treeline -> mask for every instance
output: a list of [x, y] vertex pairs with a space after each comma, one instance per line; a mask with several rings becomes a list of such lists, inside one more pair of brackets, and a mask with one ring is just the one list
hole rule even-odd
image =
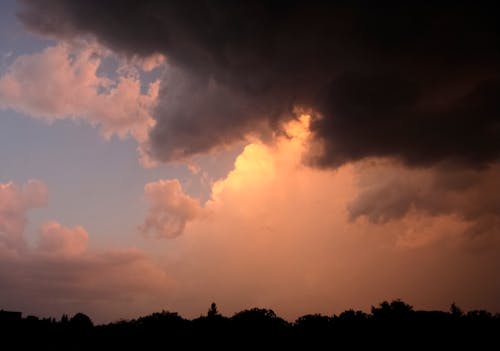
[[305, 315], [290, 323], [276, 315], [272, 310], [256, 308], [245, 310], [228, 317], [221, 315], [213, 303], [205, 315], [189, 320], [174, 312], [164, 311], [135, 319], [94, 326], [89, 316], [79, 313], [72, 317], [64, 316], [59, 320], [31, 317], [6, 320], [0, 320], [0, 341], [14, 349], [57, 350], [159, 350], [182, 349], [234, 350], [341, 349], [357, 349], [378, 348], [403, 350], [417, 348], [449, 350], [453, 348], [484, 349], [500, 349], [500, 314], [495, 315], [483, 310], [464, 313], [453, 303], [449, 312], [435, 311], [417, 311], [403, 301], [395, 300], [372, 308], [370, 314], [360, 311], [348, 310], [338, 315], [328, 316], [317, 314]]

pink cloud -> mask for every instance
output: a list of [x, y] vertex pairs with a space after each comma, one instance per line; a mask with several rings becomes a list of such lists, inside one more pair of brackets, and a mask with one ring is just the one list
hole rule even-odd
[[172, 238], [181, 234], [184, 230], [188, 222], [193, 220], [202, 214], [202, 209], [198, 200], [192, 198], [184, 193], [178, 180], [173, 180], [161, 180], [146, 184], [144, 190], [146, 199], [149, 203], [149, 210], [144, 222], [140, 227], [140, 231], [145, 235], [152, 233], [161, 238]]
[[142, 70], [146, 72], [150, 72], [157, 68], [158, 68], [166, 62], [166, 60], [165, 56], [159, 53], [157, 53], [146, 57], [134, 56], [131, 61]]
[[75, 251], [74, 246], [69, 252], [66, 245], [64, 252], [60, 248], [50, 251], [40, 248], [28, 251], [16, 257], [0, 254], [0, 278], [3, 287], [0, 292], [0, 299], [5, 307], [43, 315], [59, 316], [63, 313], [75, 313], [81, 311], [88, 313], [97, 321], [109, 321], [111, 317], [115, 319], [135, 316], [142, 311], [152, 311], [158, 306], [167, 303], [175, 288], [175, 283], [167, 273], [165, 268], [158, 264], [153, 258], [142, 251], [134, 248], [99, 251]]
[[47, 205], [48, 195], [47, 185], [37, 180], [30, 180], [25, 184], [20, 186], [12, 182], [6, 183], [0, 183], [0, 252], [2, 249], [15, 250], [19, 250], [24, 249], [26, 245], [23, 238], [24, 231], [27, 220], [27, 213], [30, 209], [43, 207]]
[[[152, 82], [145, 93], [141, 91], [141, 81], [133, 63], [128, 63], [119, 58], [115, 57], [122, 64], [116, 72], [116, 78], [110, 78], [99, 72], [104, 59], [111, 56], [110, 52], [95, 44], [89, 43], [62, 43], [49, 47], [40, 52], [17, 57], [0, 79], [0, 107], [12, 109], [36, 118], [51, 121], [62, 119], [82, 119], [93, 125], [98, 126], [102, 135], [106, 138], [116, 135], [121, 138], [130, 136], [136, 139], [140, 145], [144, 145], [148, 138], [148, 131], [155, 124], [150, 112], [155, 107], [159, 86], [159, 81]], [[163, 63], [163, 57], [155, 57], [138, 62], [146, 69], [151, 69]], [[145, 157], [144, 149], [139, 151]]]
[[59, 222], [51, 221], [42, 225], [39, 231], [38, 251], [52, 255], [65, 256], [78, 256], [85, 252], [89, 236], [85, 229], [80, 226], [72, 228], [62, 226]]
[[3, 307], [47, 316], [82, 311], [89, 313], [98, 321], [108, 320], [110, 316], [127, 317], [133, 311], [149, 311], [167, 300], [175, 287], [175, 283], [163, 267], [149, 255], [136, 248], [131, 248], [104, 250], [87, 250], [89, 235], [82, 226], [68, 227], [56, 221], [50, 221], [41, 225], [38, 231], [37, 246], [31, 247], [25, 239], [25, 230], [27, 219], [27, 213], [30, 209], [47, 205], [48, 192], [45, 183], [33, 180], [22, 186], [11, 183], [0, 183], [0, 280], [2, 284], [0, 291], [0, 299]]

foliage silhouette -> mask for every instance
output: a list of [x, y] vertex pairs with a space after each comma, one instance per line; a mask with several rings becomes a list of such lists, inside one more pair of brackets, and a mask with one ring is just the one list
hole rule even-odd
[[70, 325], [75, 329], [89, 329], [93, 327], [93, 323], [91, 319], [86, 315], [82, 313], [76, 313], [69, 321]]
[[32, 316], [24, 318], [0, 318], [2, 345], [14, 345], [16, 349], [61, 350], [83, 350], [96, 349], [129, 350], [170, 349], [176, 348], [221, 350], [270, 349], [360, 349], [373, 348], [393, 349], [426, 348], [437, 349], [466, 348], [477, 350], [499, 348], [500, 316], [484, 310], [476, 310], [465, 313], [453, 302], [448, 312], [438, 311], [415, 311], [411, 305], [399, 300], [381, 302], [377, 307], [372, 306], [370, 314], [350, 309], [336, 315], [307, 314], [298, 318], [292, 323], [281, 318], [271, 309], [253, 308], [244, 310], [229, 317], [223, 316], [219, 311], [216, 304], [212, 303], [206, 314], [192, 320], [186, 319], [174, 312], [162, 311], [135, 319], [94, 326], [91, 319], [83, 313], [77, 313], [71, 318], [64, 314], [58, 322], [52, 318], [39, 318]]
[[210, 308], [207, 313], [207, 317], [213, 317], [218, 316], [220, 315], [218, 311], [217, 307], [215, 303], [212, 303], [210, 307]]

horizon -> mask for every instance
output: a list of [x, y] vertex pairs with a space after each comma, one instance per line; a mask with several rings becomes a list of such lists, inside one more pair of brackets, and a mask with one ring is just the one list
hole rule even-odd
[[[187, 321], [193, 321], [200, 318], [205, 318], [213, 316], [218, 316], [230, 319], [244, 312], [255, 311], [276, 313], [272, 308], [264, 308], [256, 306], [237, 311], [228, 316], [220, 312], [218, 305], [214, 302], [212, 302], [205, 313], [199, 313], [198, 317], [185, 317], [175, 311], [162, 309], [161, 311], [152, 312], [146, 315], [142, 315], [127, 319], [119, 319], [103, 323], [94, 324], [92, 317], [81, 311], [77, 312], [73, 316], [63, 313], [58, 320], [55, 316], [46, 316], [24, 315], [22, 311], [8, 311], [0, 308], [0, 314], [4, 313], [11, 314], [19, 314], [19, 319], [30, 319], [59, 321], [68, 320], [76, 316], [81, 315], [87, 316], [95, 326], [102, 326], [125, 322], [131, 322], [160, 314], [175, 315]], [[316, 316], [332, 318], [338, 318], [347, 313], [354, 312], [356, 313], [361, 312], [367, 317], [373, 316], [379, 309], [388, 308], [394, 304], [401, 305], [407, 307], [409, 312], [425, 312], [429, 313], [436, 312], [453, 315], [458, 315], [463, 317], [474, 316], [478, 313], [486, 313], [492, 318], [500, 318], [500, 313], [495, 313], [485, 310], [473, 310], [465, 311], [452, 302], [448, 310], [436, 310], [416, 309], [411, 305], [400, 299], [396, 299], [391, 301], [384, 300], [376, 305], [371, 305], [370, 311], [358, 310], [348, 308], [339, 313], [328, 314], [318, 313], [307, 313], [292, 320], [283, 318], [279, 314], [275, 314], [275, 317], [281, 319], [290, 324], [295, 324], [305, 317]], [[3, 322], [10, 320], [4, 320], [0, 318]]]

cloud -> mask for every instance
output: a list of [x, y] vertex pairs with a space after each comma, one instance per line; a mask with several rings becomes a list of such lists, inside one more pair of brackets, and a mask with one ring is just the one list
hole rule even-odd
[[55, 0], [42, 3], [31, 0], [23, 0], [19, 18], [30, 31], [65, 40], [81, 37], [91, 37], [115, 51], [135, 58], [163, 53], [177, 74], [164, 76], [159, 95], [159, 105], [153, 116], [157, 123], [151, 131], [151, 154], [158, 159], [167, 161], [213, 150], [242, 139], [248, 133], [261, 133], [263, 125], [275, 130], [281, 121], [293, 119], [293, 105], [313, 110], [312, 132], [322, 150], [308, 161], [320, 167], [333, 167], [368, 157], [396, 157], [407, 164], [430, 166], [445, 160], [467, 167], [477, 167], [498, 160], [500, 147], [498, 121], [500, 106], [497, 97], [500, 91], [500, 51], [497, 20], [491, 4], [481, 2], [438, 5], [389, 3], [385, 6], [370, 4], [347, 4], [335, 2], [290, 2], [277, 4], [271, 1], [254, 1], [243, 4], [194, 2], [190, 1], [161, 3], [154, 1], [129, 1], [111, 2]]
[[23, 238], [23, 234], [27, 219], [27, 212], [31, 209], [45, 207], [48, 200], [48, 190], [45, 184], [37, 180], [29, 180], [26, 184], [19, 186], [12, 182], [4, 183], [0, 183], [0, 252], [3, 250], [11, 250], [15, 251], [25, 249], [25, 244]]
[[[75, 238], [64, 238], [66, 247], [51, 248], [39, 247], [16, 257], [10, 257], [0, 253], [0, 276], [3, 286], [0, 297], [5, 307], [22, 311], [29, 314], [34, 313], [39, 315], [52, 316], [83, 311], [90, 314], [94, 320], [99, 322], [110, 321], [110, 318], [131, 317], [142, 311], [150, 311], [167, 300], [176, 286], [163, 267], [140, 249], [114, 249], [103, 251], [76, 251], [75, 247], [68, 247], [68, 240], [74, 245]], [[52, 226], [56, 225], [66, 232], [64, 235], [75, 235], [75, 228], [66, 228], [58, 224], [51, 223]]]
[[500, 171], [500, 164], [495, 164], [485, 169], [477, 170], [466, 170], [449, 167], [443, 165], [429, 169], [410, 169], [389, 160], [372, 160], [365, 163], [358, 164], [359, 169], [357, 179], [360, 189], [359, 196], [350, 203], [349, 208], [352, 220], [364, 215], [374, 222], [382, 222], [402, 217], [412, 209], [432, 215], [458, 213], [468, 220], [472, 220], [481, 215], [500, 215], [500, 202], [494, 194], [500, 187], [499, 177]]
[[145, 197], [149, 203], [149, 210], [144, 222], [140, 227], [140, 231], [146, 235], [152, 232], [159, 238], [172, 238], [182, 234], [188, 222], [193, 220], [202, 214], [202, 209], [198, 200], [190, 197], [184, 193], [178, 180], [161, 180], [146, 184], [144, 188]]
[[[150, 206], [144, 225], [151, 219], [149, 232], [158, 235], [175, 235], [159, 260], [136, 248], [101, 250], [87, 248], [88, 235], [82, 226], [69, 227], [54, 221], [43, 224], [38, 231], [37, 245], [31, 248], [25, 243], [24, 252], [0, 249], [0, 281], [4, 282], [0, 294], [5, 307], [42, 315], [53, 315], [86, 311], [98, 322], [130, 317], [167, 307], [194, 318], [214, 300], [225, 315], [254, 306], [269, 307], [289, 319], [311, 312], [334, 313], [351, 307], [368, 310], [371, 304], [386, 299], [401, 298], [420, 308], [446, 309], [453, 300], [465, 309], [486, 308], [495, 311], [500, 309], [497, 298], [500, 288], [496, 277], [499, 264], [498, 222], [492, 210], [488, 212], [490, 221], [477, 226], [466, 217], [460, 204], [455, 208], [445, 199], [454, 196], [471, 202], [479, 177], [482, 185], [497, 180], [494, 170], [470, 171], [447, 168], [447, 177], [439, 178], [430, 170], [410, 170], [391, 160], [377, 159], [344, 165], [334, 171], [308, 167], [302, 162], [311, 142], [308, 117], [302, 117], [283, 126], [284, 132], [275, 135], [272, 143], [255, 140], [244, 148], [228, 175], [212, 184], [212, 198], [203, 205], [183, 192], [177, 180], [162, 180], [145, 185], [145, 196]], [[369, 192], [392, 183], [398, 178], [403, 200], [389, 197], [375, 211], [377, 220], [370, 220], [368, 213], [353, 217], [354, 204], [361, 202]], [[41, 188], [32, 186], [23, 193], [17, 186], [16, 196], [30, 206], [44, 204]], [[424, 194], [441, 191], [445, 197], [432, 207]], [[477, 203], [478, 208], [495, 208], [496, 200], [492, 192], [490, 201]], [[422, 194], [407, 196], [407, 186], [418, 188], [419, 183], [424, 190]], [[417, 199], [418, 206], [403, 204], [409, 196]], [[448, 190], [442, 191], [442, 180]], [[379, 187], [371, 178], [379, 179]], [[399, 172], [399, 177], [388, 177]], [[11, 199], [6, 194], [1, 199]], [[405, 211], [394, 210], [399, 206]]]
[[[206, 215], [186, 226], [184, 234], [169, 242], [170, 272], [179, 285], [174, 304], [181, 313], [194, 316], [206, 308], [206, 301], [217, 301], [223, 313], [228, 314], [254, 306], [269, 307], [291, 320], [302, 314], [314, 312], [328, 313], [339, 312], [351, 307], [369, 310], [370, 304], [390, 298], [401, 298], [420, 308], [447, 309], [453, 300], [465, 308], [486, 307], [491, 310], [500, 310], [496, 297], [500, 290], [500, 285], [493, 281], [497, 271], [500, 244], [495, 226], [477, 227], [475, 221], [464, 216], [459, 203], [454, 208], [448, 200], [438, 200], [434, 207], [427, 195], [440, 188], [438, 196], [464, 196], [464, 201], [473, 199], [466, 193], [475, 187], [475, 171], [465, 172], [459, 167], [454, 173], [449, 167], [446, 183], [449, 190], [443, 191], [438, 183], [443, 180], [428, 170], [412, 171], [393, 160], [377, 159], [344, 165], [334, 171], [307, 167], [302, 161], [311, 141], [307, 117], [286, 124], [284, 132], [276, 135], [272, 144], [256, 140], [247, 145], [235, 161], [233, 170], [224, 178], [213, 183], [211, 199], [203, 205]], [[370, 187], [396, 181], [403, 184], [378, 199], [382, 203], [374, 210], [377, 220], [370, 220], [369, 215], [352, 216]], [[421, 195], [407, 195], [407, 183], [424, 189]], [[403, 204], [413, 197], [419, 202], [419, 207]], [[372, 176], [379, 180], [377, 184], [370, 180]], [[480, 177], [491, 177], [480, 172]], [[478, 211], [485, 203], [477, 205]]]
[[0, 280], [2, 284], [0, 299], [4, 308], [21, 310], [25, 313], [49, 316], [65, 313], [75, 313], [82, 310], [91, 314], [98, 321], [108, 321], [111, 315], [125, 317], [135, 308], [135, 312], [148, 310], [166, 300], [175, 287], [175, 283], [158, 262], [141, 250], [134, 248], [103, 250], [87, 250], [89, 235], [82, 226], [68, 227], [56, 221], [49, 221], [40, 226], [35, 247], [25, 239], [26, 232], [27, 210], [47, 205], [47, 187], [43, 182], [33, 180], [22, 186], [11, 183], [0, 183]]
[[[23, 0], [19, 17], [28, 30], [66, 42], [86, 38], [148, 69], [150, 57], [165, 57], [156, 101], [147, 107], [152, 124], [137, 133], [145, 141], [141, 153], [160, 161], [185, 159], [225, 147], [246, 138], [248, 144], [236, 160], [233, 171], [212, 185], [212, 198], [201, 208], [198, 201], [183, 193], [179, 183], [172, 180], [152, 183], [144, 189], [150, 208], [141, 229], [145, 232], [176, 238], [168, 241], [168, 273], [177, 284], [173, 299], [180, 312], [193, 316], [207, 308], [207, 301], [222, 301], [221, 310], [228, 313], [257, 305], [274, 309], [289, 318], [314, 311], [330, 313], [350, 307], [366, 309], [377, 301], [400, 297], [421, 308], [446, 309], [453, 300], [463, 307], [500, 310], [499, 260], [498, 161], [500, 146], [499, 112], [500, 52], [496, 13], [490, 4], [459, 2], [429, 7], [425, 4], [346, 4], [335, 2], [226, 2], [86, 1], [52, 0], [45, 2]], [[143, 262], [134, 255], [91, 254], [86, 253], [64, 258], [68, 264], [46, 260], [49, 276], [55, 263], [54, 273], [91, 283], [67, 287], [68, 280], [58, 279], [69, 296], [90, 296], [108, 301], [111, 295], [140, 290], [149, 283], [164, 282], [155, 273], [143, 274], [138, 267], [133, 276], [109, 267], [124, 267], [116, 262]], [[119, 285], [118, 276], [135, 277], [118, 292], [104, 280]], [[308, 111], [311, 121], [298, 118], [298, 111]], [[6, 78], [4, 91], [15, 91]], [[9, 272], [20, 266], [4, 265]], [[154, 285], [146, 291], [162, 291]], [[111, 88], [102, 84], [104, 95]], [[38, 251], [35, 257], [49, 257]]]
[[[141, 146], [148, 140], [148, 131], [155, 124], [150, 114], [155, 104], [160, 82], [152, 82], [145, 93], [141, 91], [141, 82], [133, 64], [122, 63], [120, 68], [116, 72], [116, 77], [112, 79], [99, 72], [104, 60], [112, 55], [109, 52], [95, 44], [86, 42], [60, 43], [37, 53], [18, 56], [0, 79], [0, 107], [13, 109], [33, 117], [51, 122], [60, 119], [80, 119], [99, 127], [101, 134], [106, 138], [116, 135], [122, 138], [129, 136], [134, 137]], [[161, 62], [157, 61], [148, 64], [148, 69]], [[149, 62], [146, 57], [142, 62]]]
[[387, 160], [373, 160], [358, 164], [357, 181], [359, 188], [359, 194], [347, 205], [351, 220], [355, 220], [361, 217], [365, 217], [373, 223], [380, 223], [397, 220], [403, 218], [410, 213], [414, 213], [429, 217], [455, 216], [467, 224], [466, 228], [462, 228], [462, 232], [468, 232], [467, 239], [484, 248], [488, 248], [492, 244], [500, 241], [498, 226], [500, 219], [500, 201], [496, 195], [500, 189], [500, 165], [496, 163], [485, 169], [464, 170], [444, 164], [428, 169], [409, 169], [400, 164]]
[[152, 55], [144, 57], [137, 56], [133, 57], [131, 61], [133, 65], [137, 66], [142, 70], [146, 72], [150, 72], [160, 67], [164, 64], [166, 60], [164, 55], [157, 53]]
[[85, 229], [80, 226], [72, 228], [63, 227], [60, 223], [52, 221], [44, 224], [40, 229], [39, 235], [38, 250], [44, 253], [62, 256], [77, 256], [85, 252], [89, 236]]
[[[162, 161], [187, 160], [194, 155], [220, 150], [246, 138], [248, 134], [268, 135], [271, 129], [269, 118], [277, 120], [280, 116], [276, 114], [271, 103], [259, 101], [254, 97], [239, 93], [211, 78], [198, 76], [171, 65], [164, 73], [157, 106], [153, 115], [162, 117], [156, 119], [156, 124], [150, 134], [151, 153], [154, 158]], [[257, 116], [255, 107], [259, 103]]]

